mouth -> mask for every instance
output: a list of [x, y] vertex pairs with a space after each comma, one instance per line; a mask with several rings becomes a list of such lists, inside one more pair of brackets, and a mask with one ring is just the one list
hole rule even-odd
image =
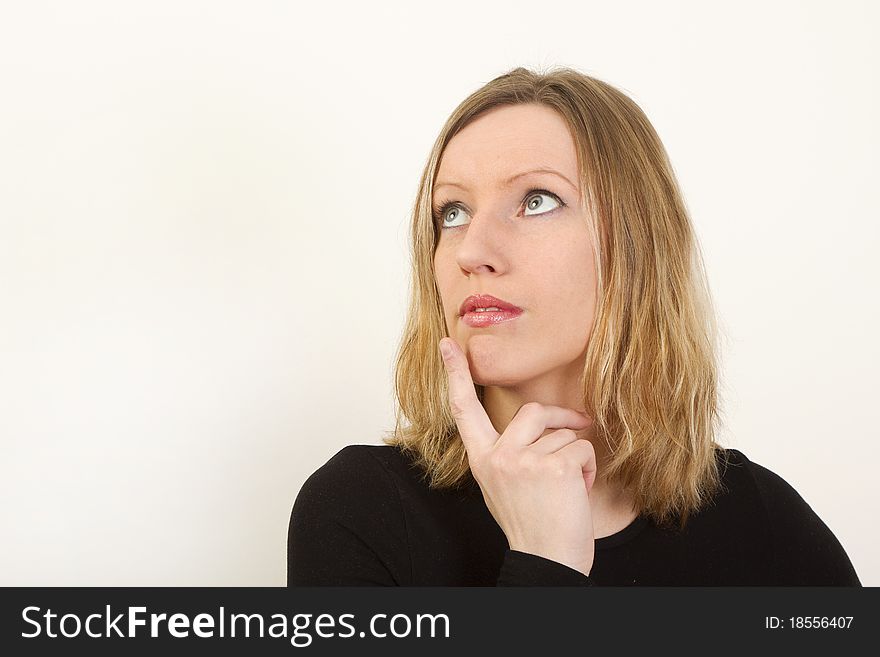
[[463, 317], [468, 314], [477, 313], [485, 314], [498, 312], [519, 314], [523, 312], [521, 308], [491, 295], [482, 294], [468, 296], [461, 305], [459, 314]]
[[523, 309], [490, 295], [472, 295], [463, 302], [460, 308], [460, 316], [464, 324], [474, 328], [490, 327], [516, 318], [523, 313]]

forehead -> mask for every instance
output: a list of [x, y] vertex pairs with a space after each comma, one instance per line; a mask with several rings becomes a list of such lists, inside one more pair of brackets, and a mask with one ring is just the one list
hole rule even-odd
[[452, 138], [444, 150], [437, 173], [437, 183], [450, 182], [462, 183], [499, 181], [529, 168], [547, 167], [555, 169], [571, 180], [576, 180], [578, 175], [576, 146], [565, 120], [554, 110], [546, 106], [534, 104], [496, 107], [469, 124]]

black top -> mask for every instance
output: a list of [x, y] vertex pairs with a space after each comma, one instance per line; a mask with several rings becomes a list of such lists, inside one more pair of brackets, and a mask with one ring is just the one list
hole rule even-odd
[[420, 471], [395, 447], [384, 445], [348, 445], [306, 479], [293, 505], [288, 534], [288, 586], [627, 586], [783, 586], [796, 585], [861, 586], [857, 573], [838, 539], [788, 482], [734, 449], [716, 450], [721, 461], [723, 489], [710, 505], [688, 519], [685, 530], [661, 528], [642, 515], [614, 535], [596, 539], [594, 563], [589, 576], [556, 561], [510, 549], [507, 539], [487, 508], [478, 485], [457, 491], [430, 490], [420, 477]]

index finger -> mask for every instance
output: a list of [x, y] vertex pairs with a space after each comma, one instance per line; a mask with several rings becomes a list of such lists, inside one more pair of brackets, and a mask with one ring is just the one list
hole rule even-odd
[[[462, 440], [468, 453], [475, 456], [491, 448], [499, 437], [476, 393], [466, 356], [455, 340], [443, 337], [439, 345], [448, 377], [448, 396], [450, 409], [458, 427]], [[444, 348], [448, 348], [449, 356], [444, 354]]]

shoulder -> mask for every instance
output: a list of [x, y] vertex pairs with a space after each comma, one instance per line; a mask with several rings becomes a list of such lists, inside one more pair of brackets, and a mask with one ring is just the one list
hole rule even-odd
[[345, 445], [316, 470], [312, 477], [340, 476], [347, 474], [355, 474], [362, 471], [377, 471], [381, 460], [378, 454], [386, 446], [359, 444]]
[[288, 585], [401, 585], [411, 580], [411, 565], [408, 551], [405, 519], [398, 490], [382, 460], [383, 446], [350, 445], [339, 450], [305, 480], [296, 497], [290, 517], [288, 536]]
[[782, 477], [766, 467], [755, 462], [740, 450], [733, 448], [719, 448], [717, 452], [723, 484], [726, 491], [732, 487], [739, 489], [746, 488], [763, 497], [767, 496], [777, 498], [789, 504], [798, 500], [803, 501], [801, 497], [793, 487]]
[[859, 585], [858, 577], [844, 549], [832, 531], [797, 490], [784, 478], [769, 468], [752, 460], [739, 450], [726, 447], [721, 455], [722, 482], [725, 490], [734, 498], [752, 506], [751, 512], [761, 514], [770, 537], [778, 585]]
[[741, 451], [733, 448], [726, 448], [722, 457], [722, 476], [726, 485], [743, 487], [747, 486], [753, 490], [760, 499], [771, 519], [775, 521], [785, 518], [817, 520], [818, 518], [812, 508], [795, 488], [784, 478], [769, 468], [754, 461]]
[[398, 448], [389, 445], [351, 444], [340, 449], [304, 481], [294, 503], [293, 515], [302, 519], [318, 516], [335, 517], [341, 522], [353, 527], [369, 522], [390, 526], [397, 532], [404, 523], [404, 499], [426, 488], [419, 480], [419, 472]]
[[817, 521], [818, 517], [812, 508], [794, 487], [784, 478], [770, 469], [752, 460], [740, 450], [726, 447], [721, 456], [722, 468], [722, 479], [725, 489], [735, 491], [741, 495], [746, 489], [760, 501], [762, 509], [771, 523], [781, 522], [800, 523], [806, 520], [813, 522]]
[[342, 502], [347, 500], [352, 503], [374, 501], [376, 496], [387, 496], [396, 493], [390, 467], [396, 457], [388, 451], [394, 450], [390, 446], [353, 444], [344, 447], [338, 451], [308, 477], [303, 484], [297, 499], [309, 498], [316, 502], [327, 504]]

